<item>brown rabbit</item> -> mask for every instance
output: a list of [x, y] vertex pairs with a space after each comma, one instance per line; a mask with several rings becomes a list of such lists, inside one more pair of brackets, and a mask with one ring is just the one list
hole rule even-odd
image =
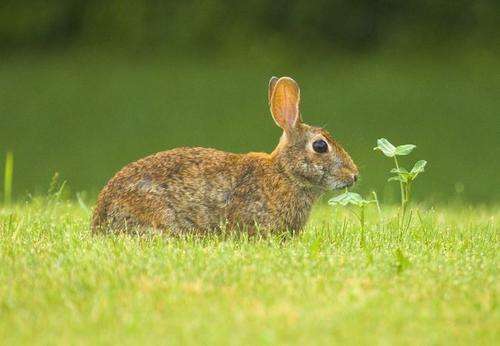
[[161, 231], [179, 232], [203, 232], [214, 231], [224, 227], [243, 229], [251, 233], [258, 229], [281, 231], [298, 231], [304, 226], [314, 201], [327, 189], [340, 189], [351, 185], [357, 180], [358, 172], [357, 167], [343, 148], [324, 129], [307, 125], [302, 122], [299, 110], [300, 91], [296, 82], [288, 77], [272, 77], [269, 83], [269, 102], [272, 115], [275, 121], [284, 131], [277, 146], [271, 154], [263, 153], [234, 154], [206, 148], [179, 148], [154, 154], [127, 165], [112, 178], [100, 193], [91, 224], [94, 231], [138, 231], [150, 228]]

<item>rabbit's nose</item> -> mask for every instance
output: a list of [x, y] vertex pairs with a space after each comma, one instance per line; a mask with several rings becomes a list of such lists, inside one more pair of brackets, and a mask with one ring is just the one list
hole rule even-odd
[[357, 182], [358, 178], [358, 174], [354, 174], [353, 177], [353, 181], [356, 182]]

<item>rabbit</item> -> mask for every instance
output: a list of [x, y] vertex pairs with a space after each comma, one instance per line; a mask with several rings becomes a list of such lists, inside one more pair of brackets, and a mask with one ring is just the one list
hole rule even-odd
[[93, 232], [124, 232], [149, 230], [176, 233], [199, 232], [215, 232], [223, 228], [242, 230], [251, 234], [261, 230], [298, 232], [304, 227], [313, 204], [325, 191], [345, 188], [354, 184], [358, 176], [358, 169], [349, 155], [324, 129], [303, 124], [299, 109], [300, 93], [298, 84], [290, 77], [271, 77], [268, 89], [268, 100], [272, 117], [283, 133], [276, 148], [270, 154], [254, 152], [238, 154], [200, 147], [183, 147], [157, 153], [127, 165], [114, 176], [101, 191], [93, 214], [92, 225]]

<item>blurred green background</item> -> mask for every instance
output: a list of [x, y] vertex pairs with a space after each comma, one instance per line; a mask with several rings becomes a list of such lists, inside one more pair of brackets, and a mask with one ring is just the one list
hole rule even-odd
[[262, 1], [90, 1], [62, 0], [30, 1], [3, 0], [0, 5], [0, 167], [8, 150], [15, 154], [14, 191], [17, 197], [46, 191], [55, 172], [59, 172], [73, 191], [88, 191], [91, 198], [119, 168], [127, 163], [151, 153], [179, 146], [207, 146], [235, 152], [272, 151], [281, 133], [270, 117], [267, 105], [267, 82], [271, 75], [290, 75], [298, 81], [302, 90], [302, 111], [305, 122], [326, 127], [344, 145], [361, 169], [362, 178], [356, 189], [366, 193], [375, 188], [386, 202], [395, 199], [397, 186], [385, 182], [392, 163], [372, 150], [377, 138], [384, 136], [396, 144], [413, 143], [419, 147], [404, 163], [408, 166], [418, 159], [428, 159], [428, 170], [416, 186], [416, 198], [440, 202], [461, 201], [490, 204], [500, 198], [500, 120], [500, 1]]

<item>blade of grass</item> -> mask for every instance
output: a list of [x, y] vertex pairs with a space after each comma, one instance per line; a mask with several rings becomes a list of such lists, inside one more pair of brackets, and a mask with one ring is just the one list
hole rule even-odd
[[7, 152], [5, 164], [4, 177], [4, 203], [5, 205], [9, 205], [11, 203], [12, 199], [12, 189], [13, 179], [14, 161], [14, 157], [12, 152]]

